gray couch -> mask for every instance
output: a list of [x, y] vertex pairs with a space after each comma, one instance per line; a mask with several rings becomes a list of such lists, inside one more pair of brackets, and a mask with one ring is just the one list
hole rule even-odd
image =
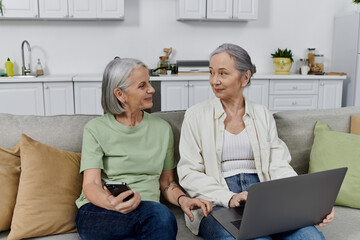
[[[97, 116], [82, 115], [60, 116], [43, 117], [41, 116], [19, 116], [4, 114], [0, 114], [0, 147], [12, 148], [19, 140], [21, 133], [24, 133], [40, 142], [65, 150], [76, 152], [81, 152], [82, 131], [83, 127], [88, 121]], [[279, 136], [288, 146], [292, 156], [292, 165], [299, 174], [303, 174], [307, 172], [309, 160], [313, 139], [313, 129], [317, 120], [321, 120], [329, 124], [330, 128], [337, 131], [349, 132], [350, 127], [350, 114], [355, 114], [360, 116], [360, 108], [349, 107], [340, 109], [324, 110], [294, 111], [281, 112], [274, 114], [278, 130]], [[335, 207], [336, 215], [334, 221], [329, 225], [320, 229], [328, 240], [334, 239], [349, 240], [360, 240], [360, 210], [337, 206]], [[175, 156], [177, 160], [179, 156], [177, 147], [179, 142], [180, 130], [184, 112], [179, 110], [178, 112], [166, 112], [152, 113], [166, 120], [171, 124], [175, 137]], [[177, 219], [179, 229], [177, 239], [202, 239], [194, 235], [185, 227], [183, 214], [178, 207], [167, 204], [174, 213]], [[36, 238], [34, 239], [41, 239], [53, 240], [60, 239], [80, 239], [77, 233], [71, 233], [69, 234], [56, 235]], [[0, 240], [6, 239], [8, 232], [2, 232], [0, 235]]]

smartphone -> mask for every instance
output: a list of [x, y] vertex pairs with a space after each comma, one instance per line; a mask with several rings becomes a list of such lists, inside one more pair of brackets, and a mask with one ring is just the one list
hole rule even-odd
[[[106, 182], [105, 185], [108, 190], [112, 193], [112, 195], [116, 197], [117, 196], [121, 193], [127, 191], [127, 190], [131, 190], [129, 186], [124, 182]], [[123, 201], [127, 201], [132, 198], [134, 194], [132, 192], [132, 194], [125, 198]]]

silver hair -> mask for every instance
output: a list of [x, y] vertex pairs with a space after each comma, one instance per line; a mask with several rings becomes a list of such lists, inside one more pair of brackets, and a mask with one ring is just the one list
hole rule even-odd
[[[250, 78], [252, 77], [255, 72], [256, 74], [256, 66], [252, 63], [251, 58], [247, 52], [247, 51], [237, 45], [228, 43], [226, 43], [221, 45], [212, 52], [210, 57], [211, 57], [217, 54], [224, 52], [228, 53], [234, 60], [235, 62], [235, 68], [243, 74], [250, 70], [251, 74]], [[250, 85], [250, 79], [248, 83], [247, 85]]]
[[106, 67], [103, 75], [102, 86], [102, 95], [101, 102], [103, 109], [105, 113], [110, 113], [114, 115], [117, 115], [125, 112], [122, 103], [118, 100], [114, 94], [114, 89], [118, 88], [125, 93], [130, 83], [130, 79], [129, 77], [133, 69], [139, 67], [148, 67], [141, 61], [136, 59], [126, 58], [122, 59], [118, 58], [114, 58]]

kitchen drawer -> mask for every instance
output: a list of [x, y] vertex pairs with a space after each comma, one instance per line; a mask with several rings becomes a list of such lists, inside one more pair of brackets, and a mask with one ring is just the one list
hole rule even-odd
[[273, 111], [291, 110], [306, 109], [317, 109], [318, 103], [318, 96], [316, 95], [270, 95], [269, 104], [269, 109]]
[[270, 82], [270, 94], [318, 94], [318, 80], [274, 80]]

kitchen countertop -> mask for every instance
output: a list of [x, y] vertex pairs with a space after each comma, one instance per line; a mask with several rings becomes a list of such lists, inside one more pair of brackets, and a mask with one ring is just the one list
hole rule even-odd
[[36, 77], [24, 77], [20, 76], [6, 77], [0, 77], [0, 83], [23, 83], [42, 82], [72, 82], [73, 80], [73, 76], [75, 76], [70, 74], [68, 75], [48, 75]]
[[[32, 78], [16, 77], [18, 76], [10, 77], [0, 77], [0, 83], [19, 83], [42, 82], [67, 82], [71, 81], [78, 82], [97, 82], [102, 81], [102, 74], [68, 74], [66, 75], [48, 75], [37, 77]], [[330, 80], [345, 80], [347, 76], [327, 75], [304, 75], [294, 74], [286, 75], [264, 74], [254, 74], [251, 80], [267, 80], [271, 79], [294, 80], [309, 80], [314, 79], [319, 80], [323, 79]], [[209, 74], [199, 75], [169, 75], [151, 76], [149, 81], [185, 81], [192, 80], [209, 81]]]

